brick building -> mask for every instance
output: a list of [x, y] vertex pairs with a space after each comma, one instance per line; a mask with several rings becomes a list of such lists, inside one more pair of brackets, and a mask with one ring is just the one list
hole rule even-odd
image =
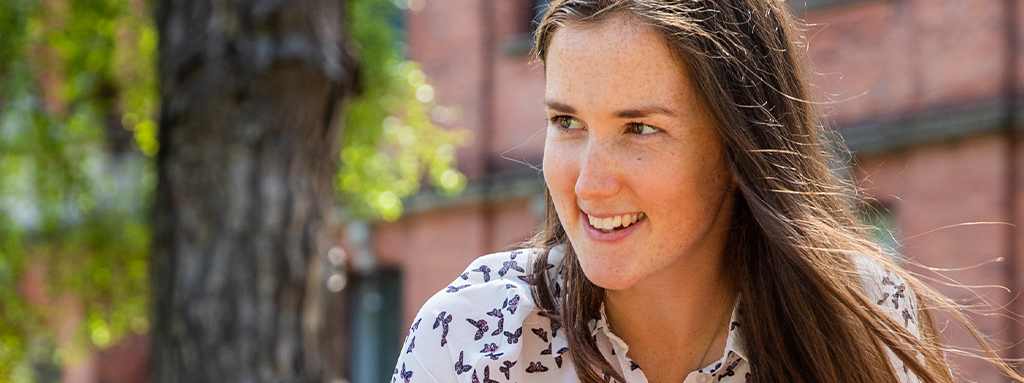
[[[1019, 226], [1024, 220], [1024, 172], [1020, 163], [1021, 140], [1017, 138], [1020, 82], [1024, 69], [1020, 37], [1024, 4], [1014, 0], [798, 0], [789, 3], [807, 23], [808, 53], [815, 70], [814, 89], [831, 123], [837, 127], [853, 153], [853, 176], [881, 208], [870, 220], [893, 230], [894, 244], [906, 258], [931, 267], [949, 269], [944, 274], [968, 286], [995, 306], [1024, 314], [1024, 299], [1011, 299], [1021, 293], [1024, 244]], [[471, 180], [462, 196], [449, 200], [424, 191], [407, 202], [407, 212], [399, 221], [371, 223], [354, 241], [365, 266], [353, 285], [353, 383], [371, 382], [390, 372], [402, 335], [423, 302], [454, 279], [468, 263], [480, 255], [504, 249], [533, 235], [544, 211], [542, 177], [539, 173], [546, 123], [542, 102], [544, 82], [540, 65], [530, 56], [532, 26], [540, 0], [411, 0], [405, 18], [409, 57], [421, 63], [442, 104], [455, 107], [461, 118], [447, 125], [468, 129], [475, 135], [472, 145], [458, 151], [459, 166]], [[1024, 337], [1024, 327], [1003, 316], [974, 316], [977, 326], [1003, 347]], [[983, 361], [955, 356], [964, 381], [1000, 382], [1000, 375]], [[968, 290], [936, 284], [943, 292], [966, 303], [980, 303], [980, 298]], [[945, 334], [953, 344], [968, 345], [963, 334], [949, 328]], [[1022, 348], [1010, 349], [1007, 356], [1023, 357]], [[926, 277], [937, 276], [919, 268]]]

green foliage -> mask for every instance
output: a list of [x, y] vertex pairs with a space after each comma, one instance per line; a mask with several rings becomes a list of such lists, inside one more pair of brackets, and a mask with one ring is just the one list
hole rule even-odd
[[30, 313], [18, 290], [12, 287], [17, 286], [19, 277], [24, 273], [24, 257], [17, 235], [13, 233], [11, 221], [0, 217], [0, 246], [0, 312], [0, 373], [0, 378], [12, 376], [15, 368], [23, 358], [27, 335], [36, 331], [35, 326], [36, 322]]
[[[36, 365], [59, 365], [99, 348], [107, 347], [129, 332], [147, 332], [148, 260], [151, 237], [147, 211], [155, 186], [154, 154], [158, 151], [156, 118], [159, 104], [156, 81], [157, 34], [147, 0], [0, 0], [0, 381], [32, 381]], [[402, 211], [401, 199], [418, 191], [423, 175], [443, 194], [457, 193], [465, 184], [465, 177], [454, 168], [454, 147], [466, 140], [466, 133], [445, 131], [430, 120], [451, 121], [456, 110], [433, 103], [433, 90], [415, 64], [404, 60], [395, 23], [402, 15], [388, 0], [353, 0], [350, 18], [353, 38], [361, 48], [363, 94], [353, 101], [346, 116], [342, 156], [343, 166], [335, 180], [340, 198], [352, 218], [394, 220]], [[71, 341], [56, 337], [57, 324], [68, 317], [80, 316], [81, 326]], [[43, 277], [32, 279], [37, 270]]]
[[425, 173], [438, 192], [445, 195], [457, 194], [465, 187], [466, 177], [455, 169], [455, 147], [467, 141], [469, 135], [463, 131], [449, 132], [434, 124], [431, 117], [446, 122], [453, 121], [458, 110], [434, 103], [434, 88], [428, 84], [424, 74], [415, 63], [404, 60], [400, 45], [395, 43], [400, 32], [392, 25], [402, 18], [400, 10], [389, 0], [359, 0], [353, 2], [350, 18], [352, 38], [360, 44], [359, 54], [362, 68], [363, 94], [348, 107], [342, 154], [342, 167], [334, 183], [352, 218], [381, 218], [395, 220], [402, 212], [401, 199], [419, 192], [421, 176]]
[[[152, 161], [140, 154], [111, 152], [108, 131], [121, 128], [113, 117], [128, 113], [143, 117], [139, 123], [150, 122], [155, 112], [154, 44], [145, 40], [156, 35], [144, 3], [136, 4], [119, 0], [79, 0], [45, 3], [32, 0], [7, 0], [0, 3], [0, 175], [0, 287], [0, 380], [33, 381], [33, 365], [54, 365], [72, 359], [94, 347], [106, 347], [128, 331], [146, 332], [147, 258], [150, 236], [142, 208], [152, 189]], [[80, 316], [86, 324], [70, 340], [55, 344], [57, 324], [69, 317]], [[44, 278], [26, 279], [26, 271], [41, 267]], [[137, 131], [138, 143], [147, 142], [144, 136]]]

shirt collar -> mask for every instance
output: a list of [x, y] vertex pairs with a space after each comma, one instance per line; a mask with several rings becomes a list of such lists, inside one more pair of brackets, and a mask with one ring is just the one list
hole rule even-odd
[[744, 339], [742, 335], [742, 328], [739, 316], [739, 298], [737, 298], [730, 320], [729, 333], [725, 350], [726, 356], [731, 351], [741, 358], [746, 359], [746, 347]]
[[[746, 349], [742, 334], [742, 327], [739, 315], [739, 299], [737, 299], [731, 315], [728, 336], [726, 346], [722, 358], [727, 359], [730, 351], [742, 359], [746, 359]], [[599, 314], [601, 315], [590, 323], [591, 335], [596, 337], [600, 334], [608, 339], [619, 355], [625, 355], [628, 350], [628, 346], [624, 341], [609, 330], [604, 304], [602, 303]], [[548, 262], [552, 265], [560, 265], [565, 253], [565, 244], [560, 244], [551, 249], [548, 256]], [[548, 270], [550, 279], [555, 280], [564, 284], [563, 277], [559, 271], [560, 267], [555, 267]]]

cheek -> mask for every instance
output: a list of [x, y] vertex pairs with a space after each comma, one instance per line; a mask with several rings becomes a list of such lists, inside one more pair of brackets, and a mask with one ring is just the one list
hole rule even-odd
[[[636, 186], [638, 194], [642, 194], [649, 203], [646, 207], [658, 212], [663, 218], [667, 217], [671, 227], [679, 226], [681, 221], [695, 224], [716, 213], [718, 207], [730, 189], [731, 176], [728, 171], [728, 167], [724, 165], [719, 152], [703, 150], [679, 156], [669, 156], [653, 161], [643, 157], [635, 163], [643, 164], [630, 173]], [[654, 163], [671, 164], [667, 166], [649, 166]]]
[[703, 161], [700, 174], [701, 180], [699, 185], [701, 188], [701, 194], [707, 197], [712, 197], [727, 194], [731, 191], [734, 179], [729, 167], [727, 157], [724, 150], [713, 150], [702, 157]]
[[574, 204], [576, 200], [575, 191], [575, 183], [578, 176], [578, 170], [575, 161], [566, 149], [564, 143], [553, 143], [548, 141], [545, 146], [542, 165], [544, 178], [558, 214], [564, 220], [562, 213], [570, 204]]

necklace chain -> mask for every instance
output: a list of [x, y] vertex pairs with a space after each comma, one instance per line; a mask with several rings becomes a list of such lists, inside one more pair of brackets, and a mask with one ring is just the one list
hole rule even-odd
[[696, 371], [703, 367], [704, 361], [717, 336], [718, 332], [721, 327], [726, 315], [721, 315], [717, 324], [713, 331], [713, 335], [700, 360], [697, 365], [693, 370]]

